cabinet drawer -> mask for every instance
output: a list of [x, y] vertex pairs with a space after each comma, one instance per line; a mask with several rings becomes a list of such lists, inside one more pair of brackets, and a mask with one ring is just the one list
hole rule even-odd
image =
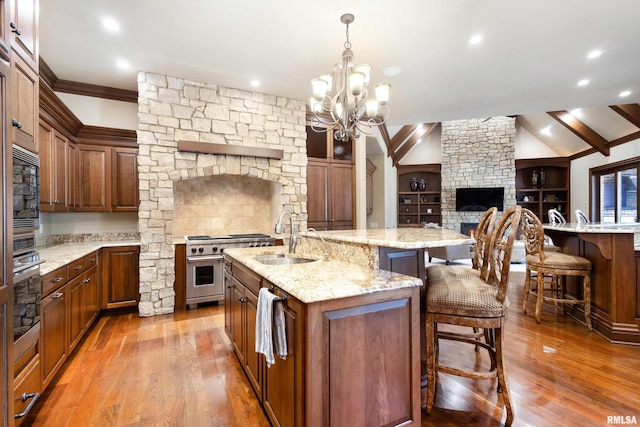
[[81, 273], [86, 269], [85, 262], [85, 257], [83, 257], [68, 264], [68, 279], [71, 279], [77, 276]]
[[49, 273], [42, 277], [42, 298], [46, 297], [62, 285], [68, 281], [68, 271], [67, 266], [63, 266]]
[[92, 252], [84, 257], [84, 270], [88, 270], [89, 269], [97, 264], [97, 252]]
[[[20, 414], [29, 410], [33, 407], [33, 405], [40, 395], [41, 380], [40, 371], [40, 362], [39, 357], [28, 366], [28, 370], [20, 378], [16, 379], [14, 390], [14, 414]], [[15, 427], [19, 426], [24, 418], [23, 416], [15, 419], [14, 423]]]
[[233, 275], [241, 282], [250, 290], [256, 295], [258, 294], [261, 286], [261, 277], [243, 265], [239, 263], [233, 263], [232, 266]]

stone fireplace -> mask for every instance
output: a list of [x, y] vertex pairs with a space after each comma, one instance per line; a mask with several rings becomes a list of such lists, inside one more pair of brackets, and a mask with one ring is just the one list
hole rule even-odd
[[457, 188], [482, 187], [504, 187], [504, 210], [516, 204], [515, 195], [515, 118], [505, 117], [494, 117], [489, 119], [462, 120], [442, 122], [442, 162], [441, 175], [442, 213], [443, 227], [459, 231], [461, 223], [478, 223], [484, 212], [456, 211], [455, 197]]
[[[139, 312], [142, 317], [173, 312], [175, 305], [174, 278], [174, 243], [186, 234], [219, 234], [257, 232], [270, 233], [281, 211], [286, 210], [294, 214], [298, 226], [306, 228], [306, 164], [305, 106], [303, 101], [239, 90], [162, 75], [142, 72], [138, 75], [139, 106], [138, 123], [140, 205], [138, 214], [141, 243], [140, 266], [140, 295]], [[282, 159], [178, 151], [180, 140], [283, 150]]]

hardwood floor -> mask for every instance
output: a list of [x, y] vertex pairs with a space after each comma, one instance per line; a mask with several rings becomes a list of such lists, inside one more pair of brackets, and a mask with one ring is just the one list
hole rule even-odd
[[[223, 307], [208, 306], [172, 315], [140, 318], [135, 314], [103, 315], [40, 399], [23, 425], [46, 426], [269, 426], [268, 422], [232, 350], [224, 331]], [[528, 316], [521, 312], [523, 272], [512, 270], [509, 294], [511, 305], [506, 331], [506, 369], [515, 409], [515, 426], [602, 426], [608, 424], [607, 416], [634, 416], [640, 424], [640, 347], [612, 344], [574, 319], [549, 305], [544, 306], [542, 324], [536, 324], [532, 314], [533, 301]], [[434, 412], [429, 416], [423, 413], [422, 426], [498, 426], [505, 416], [494, 381], [477, 381], [440, 374]], [[462, 344], [442, 341], [440, 353], [441, 361], [459, 366], [488, 365], [488, 357]]]

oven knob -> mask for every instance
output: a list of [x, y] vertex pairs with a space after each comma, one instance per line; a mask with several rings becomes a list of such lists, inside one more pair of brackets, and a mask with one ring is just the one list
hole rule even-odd
[[198, 250], [199, 253], [203, 253], [204, 249], [203, 247], [199, 247]]
[[194, 253], [196, 253], [197, 249], [194, 247], [195, 248], [191, 248], [191, 252]]
[[218, 247], [214, 246], [212, 248], [212, 252], [216, 252], [218, 249]]
[[225, 249], [226, 248], [221, 248], [220, 251], [220, 253], [223, 253]]

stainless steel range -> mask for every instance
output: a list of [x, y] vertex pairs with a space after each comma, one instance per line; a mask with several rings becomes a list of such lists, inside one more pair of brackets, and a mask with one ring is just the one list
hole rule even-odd
[[227, 236], [213, 237], [207, 235], [191, 236], [185, 236], [186, 244], [186, 265], [187, 269], [186, 286], [186, 301], [189, 308], [196, 308], [199, 302], [224, 301], [223, 253], [226, 248], [262, 247], [275, 245], [275, 238], [264, 234], [232, 234]]

